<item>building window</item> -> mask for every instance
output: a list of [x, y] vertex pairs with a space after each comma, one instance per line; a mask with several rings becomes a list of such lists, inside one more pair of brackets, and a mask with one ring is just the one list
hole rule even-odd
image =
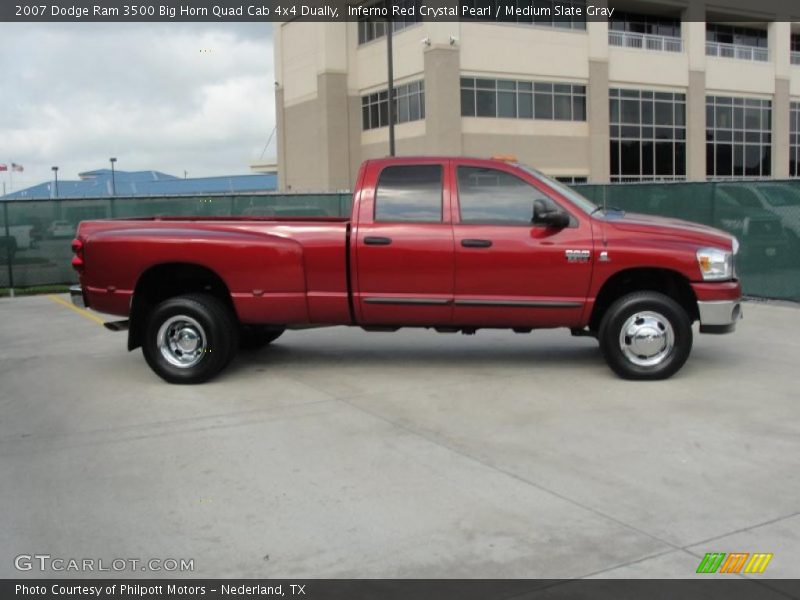
[[657, 16], [626, 12], [615, 11], [609, 22], [609, 30], [650, 35], [674, 37], [681, 37], [681, 24], [680, 19], [662, 16]]
[[609, 44], [622, 47], [661, 51], [682, 52], [681, 25], [681, 19], [615, 11], [609, 22]]
[[610, 89], [610, 148], [611, 170], [611, 182], [663, 181], [684, 180], [686, 175], [686, 109], [685, 94], [644, 90]]
[[376, 222], [442, 222], [442, 165], [402, 165], [386, 167], [381, 173], [376, 192], [374, 218]]
[[794, 65], [800, 65], [800, 34], [793, 33], [791, 36], [791, 63]]
[[707, 23], [706, 28], [706, 55], [747, 60], [769, 61], [768, 39], [767, 31], [762, 29]]
[[[468, 20], [508, 22], [569, 29], [586, 30], [586, 0], [537, 0], [533, 2], [515, 2], [507, 0], [459, 0], [459, 13], [463, 20]], [[560, 9], [561, 14], [556, 15], [556, 8]]]
[[707, 41], [712, 42], [764, 48], [768, 47], [767, 31], [762, 29], [707, 23], [706, 28], [706, 37]]
[[[394, 114], [396, 124], [425, 119], [425, 111], [424, 80], [417, 81], [395, 87]], [[388, 126], [389, 122], [388, 109], [388, 90], [384, 90], [362, 96], [362, 130], [368, 130]]]
[[501, 79], [490, 79], [461, 77], [461, 116], [579, 121], [586, 121], [586, 86], [578, 84], [522, 81]]
[[[359, 18], [358, 23], [358, 45], [363, 44], [386, 35], [387, 22], [391, 14], [390, 3], [384, 0], [368, 4], [366, 8], [375, 10], [376, 16], [370, 16]], [[413, 12], [414, 16], [408, 16], [391, 17], [393, 33], [422, 21], [419, 15], [419, 0], [392, 0], [391, 5], [399, 7], [400, 13]]]
[[790, 175], [793, 177], [800, 177], [800, 102], [791, 102], [790, 115]]
[[579, 185], [588, 183], [588, 178], [585, 176], [557, 176], [553, 178], [559, 182], [570, 186], [575, 185]]
[[771, 100], [714, 96], [707, 96], [706, 119], [707, 161], [707, 175], [711, 178], [752, 177], [771, 176]]

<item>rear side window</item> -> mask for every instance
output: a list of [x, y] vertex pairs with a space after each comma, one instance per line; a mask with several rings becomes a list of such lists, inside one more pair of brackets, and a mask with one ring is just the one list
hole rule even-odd
[[381, 172], [376, 193], [374, 221], [379, 222], [442, 222], [442, 165], [410, 165], [387, 167]]
[[536, 188], [514, 175], [495, 169], [475, 167], [458, 167], [458, 183], [460, 214], [460, 223], [479, 224], [487, 224], [532, 225], [534, 200], [542, 200], [550, 208], [555, 208], [554, 202]]

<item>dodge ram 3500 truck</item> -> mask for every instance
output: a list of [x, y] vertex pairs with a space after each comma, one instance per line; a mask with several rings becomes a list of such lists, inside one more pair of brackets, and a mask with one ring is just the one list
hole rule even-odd
[[259, 346], [275, 341], [285, 330], [332, 325], [359, 326], [368, 331], [394, 331], [401, 327], [429, 327], [438, 331], [472, 333], [481, 328], [508, 328], [523, 334], [537, 328], [569, 328], [574, 335], [596, 336], [608, 365], [623, 378], [663, 379], [679, 370], [691, 352], [693, 322], [698, 320], [700, 333], [731, 333], [740, 315], [741, 288], [733, 266], [738, 244], [732, 235], [694, 223], [607, 210], [592, 203], [574, 191], [523, 165], [499, 160], [441, 157], [405, 157], [366, 161], [360, 168], [354, 193], [351, 218], [165, 217], [81, 222], [72, 247], [81, 285], [72, 288], [74, 302], [101, 312], [128, 317], [109, 328], [128, 329], [128, 350], [140, 347], [150, 367], [169, 383], [196, 383], [210, 379], [227, 365], [240, 345]]

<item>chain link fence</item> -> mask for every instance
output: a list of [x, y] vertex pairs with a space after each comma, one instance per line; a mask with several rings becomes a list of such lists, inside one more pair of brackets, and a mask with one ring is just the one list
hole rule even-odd
[[350, 194], [238, 194], [234, 195], [221, 195], [154, 197], [125, 197], [82, 199], [0, 201], [3, 210], [0, 214], [0, 288], [16, 287], [20, 288], [77, 282], [77, 277], [70, 264], [71, 256], [70, 245], [80, 221], [96, 219], [165, 216], [338, 216], [349, 214], [351, 201]]
[[[742, 244], [737, 267], [746, 295], [800, 301], [800, 180], [747, 182], [657, 183], [604, 185], [579, 185], [574, 187], [597, 204], [629, 211], [683, 219], [713, 226], [734, 234]], [[123, 198], [3, 201], [0, 216], [0, 288], [74, 283], [76, 277], [70, 266], [70, 244], [79, 221], [90, 219], [165, 216], [349, 216], [352, 197], [348, 194], [243, 194], [182, 197]]]
[[662, 183], [574, 186], [578, 191], [597, 204], [634, 212], [682, 219], [712, 226], [735, 235], [742, 245], [737, 260], [737, 269], [745, 294], [750, 296], [800, 301], [800, 180], [760, 180], [756, 181], [727, 181], [696, 183]]

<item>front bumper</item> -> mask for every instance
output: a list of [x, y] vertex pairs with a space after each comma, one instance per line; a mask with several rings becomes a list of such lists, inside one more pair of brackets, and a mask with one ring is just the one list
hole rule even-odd
[[741, 302], [738, 299], [734, 300], [710, 301], [697, 301], [700, 321], [700, 333], [706, 333], [719, 334], [730, 333], [734, 331], [736, 323], [742, 316]]
[[84, 298], [82, 289], [80, 285], [72, 285], [69, 289], [71, 299], [72, 303], [80, 308], [86, 308], [86, 303]]

